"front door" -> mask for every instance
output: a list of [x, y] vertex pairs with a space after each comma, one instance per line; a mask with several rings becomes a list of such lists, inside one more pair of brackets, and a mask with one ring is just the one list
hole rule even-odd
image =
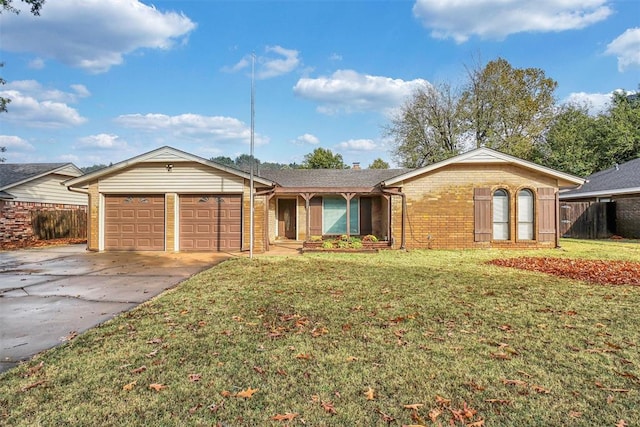
[[281, 238], [292, 239], [296, 239], [296, 199], [278, 199], [278, 236]]

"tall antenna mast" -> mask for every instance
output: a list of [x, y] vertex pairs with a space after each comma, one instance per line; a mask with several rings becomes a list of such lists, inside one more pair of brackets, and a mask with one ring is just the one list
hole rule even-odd
[[254, 144], [255, 122], [255, 100], [254, 102], [255, 94], [255, 53], [252, 53], [252, 62], [251, 85], [251, 120], [250, 143], [250, 242], [249, 246], [250, 250], [250, 259], [253, 259], [254, 239], [254, 162]]

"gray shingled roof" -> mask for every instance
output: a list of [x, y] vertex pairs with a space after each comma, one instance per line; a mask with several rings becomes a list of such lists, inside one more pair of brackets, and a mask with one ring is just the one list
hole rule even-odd
[[263, 178], [273, 181], [283, 187], [314, 187], [319, 188], [354, 187], [374, 187], [380, 183], [392, 177], [406, 173], [410, 169], [286, 169], [284, 170], [266, 170], [260, 171], [259, 175]]
[[62, 167], [70, 163], [28, 163], [22, 164], [4, 163], [0, 163], [0, 189], [8, 187], [12, 185], [38, 176]]
[[588, 181], [578, 189], [561, 193], [561, 198], [567, 198], [573, 196], [579, 196], [583, 194], [597, 192], [610, 192], [614, 194], [626, 189], [640, 188], [640, 158], [610, 168], [596, 173], [595, 173], [586, 178]]

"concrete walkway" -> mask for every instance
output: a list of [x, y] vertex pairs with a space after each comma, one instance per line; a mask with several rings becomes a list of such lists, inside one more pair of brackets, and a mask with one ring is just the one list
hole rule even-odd
[[190, 276], [238, 254], [137, 252], [96, 253], [85, 251], [85, 245], [64, 246], [10, 251], [0, 251], [0, 372], [4, 371], [42, 351], [60, 344], [73, 335], [80, 333], [140, 304], [185, 280]]

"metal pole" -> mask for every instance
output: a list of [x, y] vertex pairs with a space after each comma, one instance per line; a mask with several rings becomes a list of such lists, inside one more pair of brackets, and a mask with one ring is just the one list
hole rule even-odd
[[254, 239], [254, 143], [255, 121], [255, 104], [254, 100], [255, 96], [255, 80], [254, 76], [255, 72], [255, 53], [252, 53], [252, 64], [251, 87], [251, 121], [250, 144], [250, 242], [249, 246], [250, 250], [250, 259], [253, 259]]

